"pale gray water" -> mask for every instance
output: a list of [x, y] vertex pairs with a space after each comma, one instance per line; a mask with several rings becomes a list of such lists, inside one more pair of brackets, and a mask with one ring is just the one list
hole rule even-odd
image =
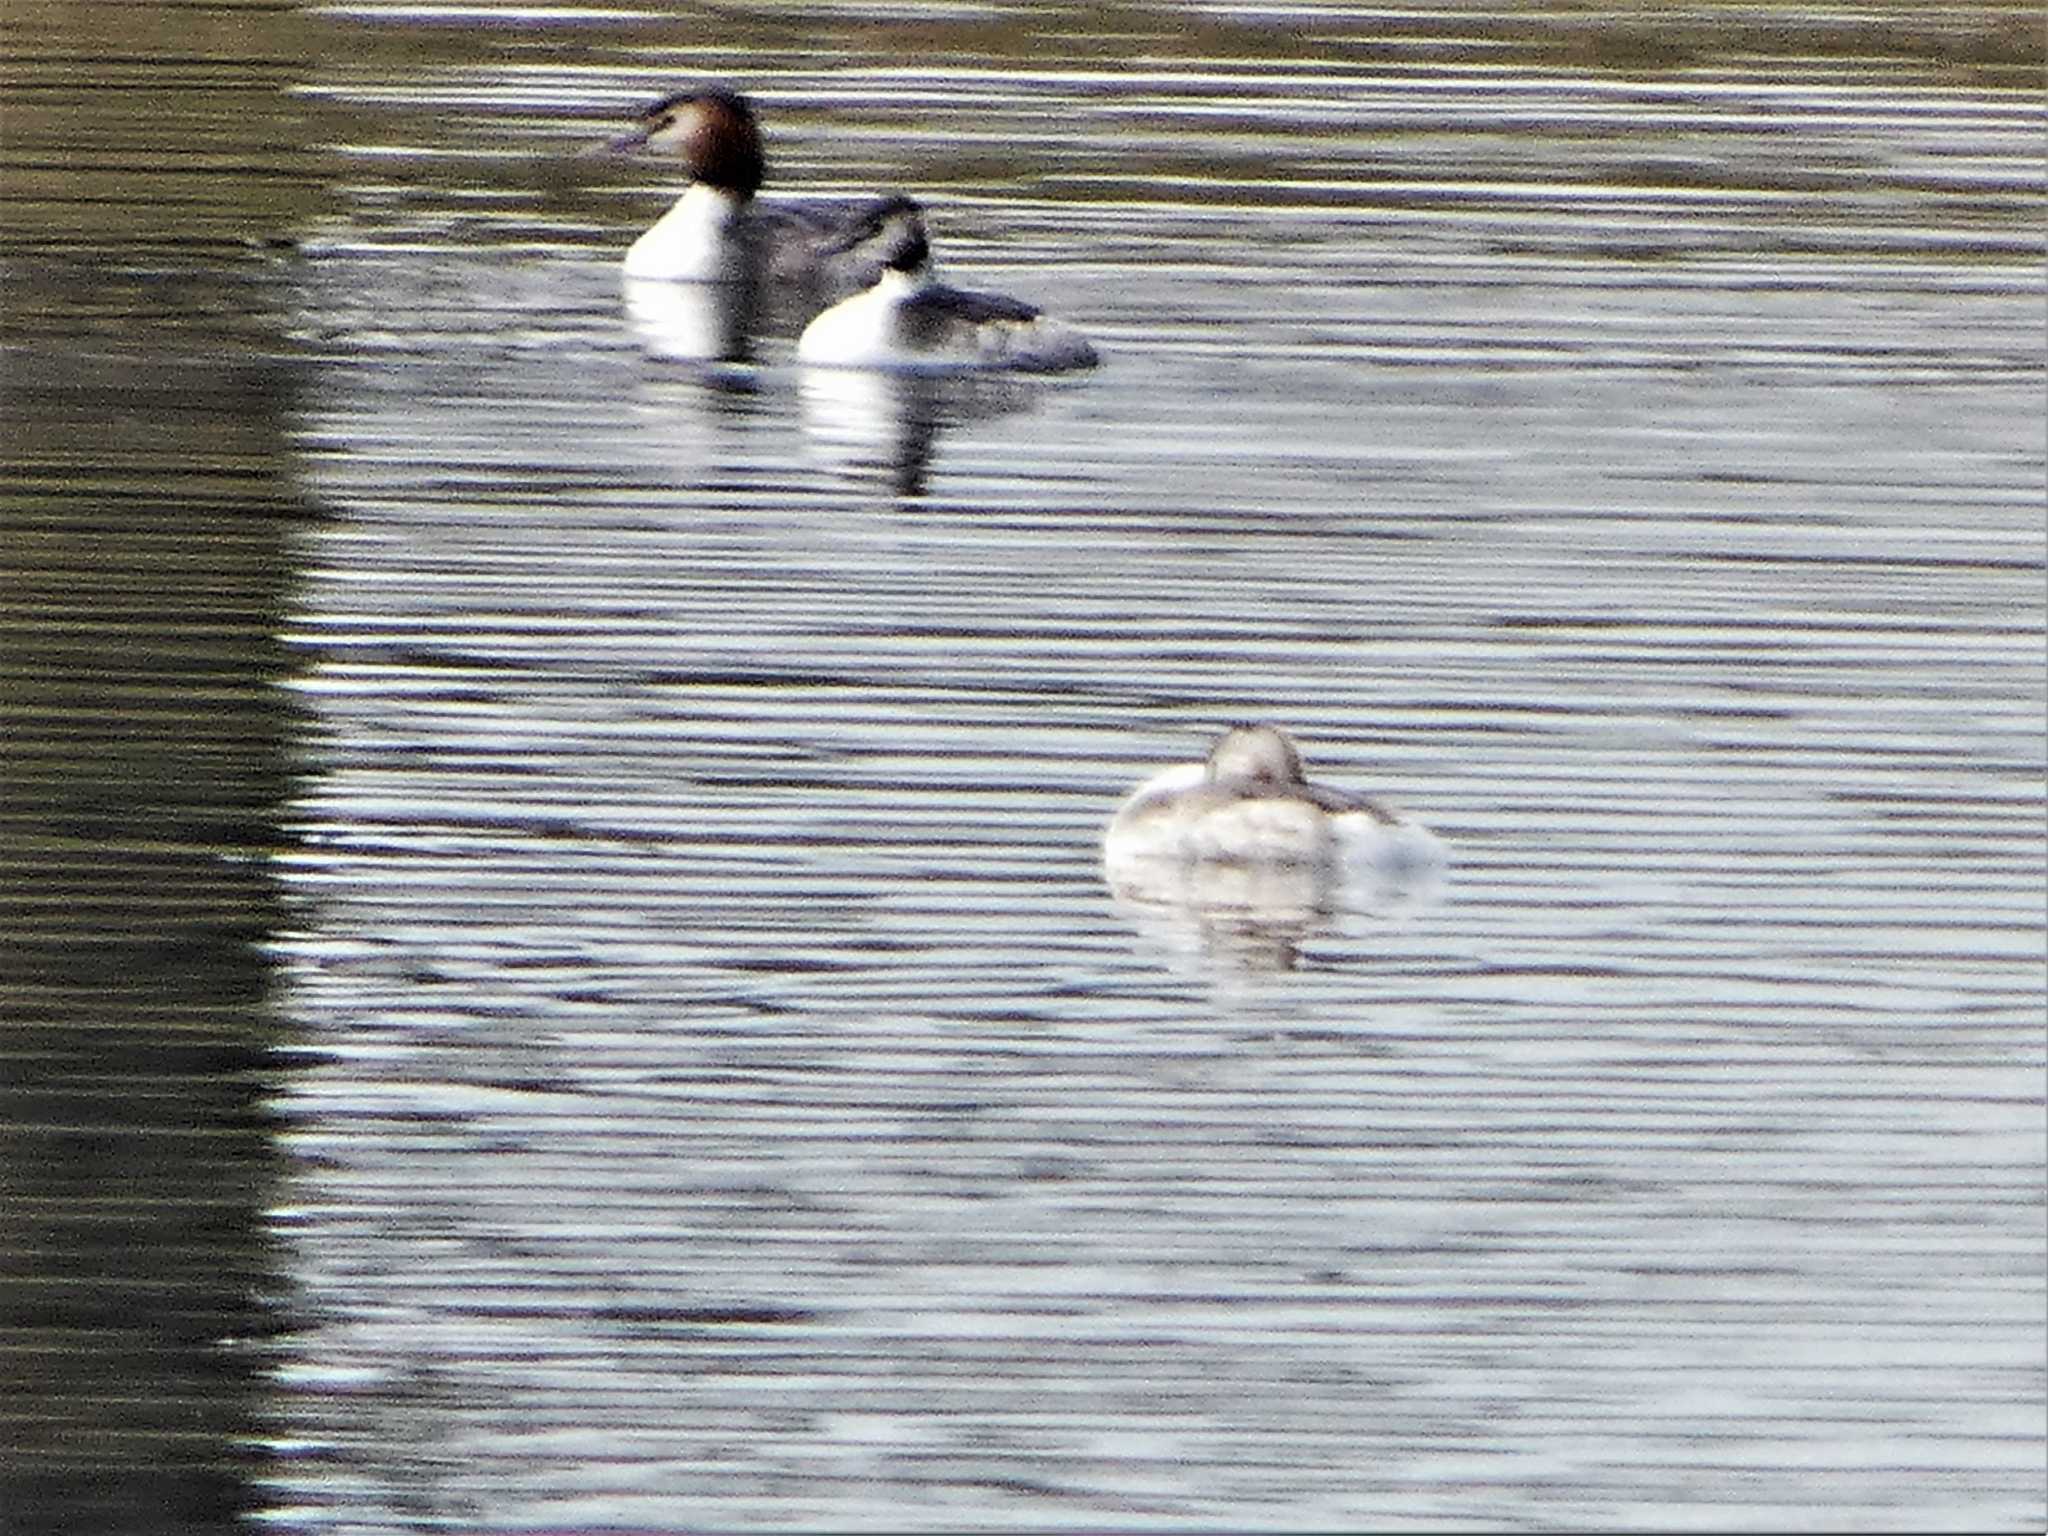
[[[316, 515], [276, 530], [279, 722], [293, 761], [261, 951], [280, 1037], [268, 1346], [249, 1353], [253, 1507], [286, 1530], [2032, 1526], [2043, 1520], [2043, 301], [2039, 79], [1997, 63], [2018, 8], [1954, 7], [1941, 30], [1774, 36], [1756, 8], [1710, 8], [1649, 38], [1594, 13], [1213, 12], [895, 13], [848, 5], [810, 31], [762, 20], [735, 35], [564, 11], [526, 28], [338, 9], [319, 22], [298, 95], [335, 188], [306, 251], [268, 270], [296, 351], [286, 474]], [[571, 158], [657, 87], [713, 71], [756, 90], [789, 191], [912, 185], [957, 278], [1042, 301], [1096, 337], [1105, 367], [1077, 379], [905, 392], [803, 376], [773, 339], [757, 368], [704, 373], [657, 358], [620, 302], [615, 257], [660, 205], [660, 168]], [[1095, 866], [1099, 828], [1132, 782], [1248, 716], [1291, 727], [1319, 775], [1400, 805], [1451, 851], [1443, 888], [1413, 908], [1246, 926], [1119, 907]]]

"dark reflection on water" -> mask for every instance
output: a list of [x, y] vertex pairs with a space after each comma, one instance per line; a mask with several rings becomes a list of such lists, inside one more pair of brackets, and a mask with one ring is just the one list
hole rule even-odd
[[[274, 684], [286, 660], [276, 640], [285, 535], [295, 510], [279, 462], [283, 375], [256, 359], [192, 355], [160, 336], [67, 337], [81, 299], [104, 303], [119, 283], [12, 287], [9, 324], [58, 333], [12, 349], [0, 407], [9, 470], [2, 517], [9, 565], [0, 581], [5, 729], [0, 731], [0, 1010], [0, 1419], [0, 1527], [15, 1532], [222, 1530], [247, 1507], [268, 1366], [259, 1352], [277, 1279], [263, 1213], [275, 1200], [272, 1130], [264, 1110], [277, 1034], [260, 945], [277, 923], [267, 850], [275, 843], [292, 723]], [[266, 304], [261, 287], [221, 280], [184, 289], [226, 310]]]
[[0, 706], [0, 1530], [25, 1533], [221, 1532], [256, 1504], [280, 1271], [266, 1214], [277, 1199], [273, 975], [260, 944], [279, 926], [272, 855], [298, 722], [276, 682], [291, 663], [279, 644], [289, 531], [302, 515], [282, 433], [293, 377], [283, 358], [284, 292], [247, 244], [297, 224], [312, 208], [298, 112], [283, 89], [301, 73], [292, 14], [268, 6], [10, 5], [0, 52]]
[[[210, 1529], [251, 1503], [292, 1529], [534, 1528], [2038, 1524], [2042, 1517], [2040, 101], [2032, 11], [1974, 4], [1887, 22], [1707, 6], [1649, 29], [1622, 13], [1089, 10], [883, 14], [857, 4], [799, 16], [489, 15], [385, 6], [207, 14], [166, 114], [76, 114], [155, 80], [172, 39], [50, 32], [0, 157], [28, 220], [8, 229], [4, 880], [13, 1028], [0, 1052], [6, 1529]], [[648, 166], [593, 169], [572, 154], [659, 86], [715, 72], [758, 91], [785, 191], [917, 190], [954, 274], [1055, 308], [1105, 345], [1087, 380], [908, 383], [800, 374], [779, 335], [739, 366], [679, 365], [613, 263], [665, 190]], [[1130, 784], [1246, 715], [1288, 724], [1332, 780], [1386, 796], [1448, 843], [1445, 886], [1411, 909], [1193, 913], [1120, 904], [1095, 865], [1099, 827]], [[338, 195], [299, 254], [239, 247], [300, 223], [330, 172]]]

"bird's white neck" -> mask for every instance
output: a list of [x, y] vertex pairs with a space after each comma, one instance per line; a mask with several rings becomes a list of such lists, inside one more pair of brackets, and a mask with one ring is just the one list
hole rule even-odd
[[928, 264], [907, 272], [894, 268], [883, 268], [874, 285], [874, 291], [886, 301], [893, 302], [906, 298], [930, 285], [934, 279]]
[[734, 281], [746, 276], [748, 255], [738, 227], [750, 199], [745, 195], [699, 182], [691, 185], [665, 215], [637, 239], [626, 256], [625, 269], [627, 276], [688, 281]]

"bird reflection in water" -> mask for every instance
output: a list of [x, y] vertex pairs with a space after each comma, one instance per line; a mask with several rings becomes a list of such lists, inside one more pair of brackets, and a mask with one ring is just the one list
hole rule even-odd
[[756, 289], [748, 283], [687, 283], [627, 277], [622, 287], [628, 320], [647, 356], [660, 361], [705, 364], [744, 362], [751, 356], [751, 342], [760, 320]]
[[799, 382], [803, 426], [814, 457], [823, 466], [850, 479], [882, 483], [898, 496], [922, 495], [935, 445], [945, 429], [1026, 411], [1037, 401], [1039, 385], [1025, 379], [997, 374], [927, 374], [874, 370], [804, 369]]

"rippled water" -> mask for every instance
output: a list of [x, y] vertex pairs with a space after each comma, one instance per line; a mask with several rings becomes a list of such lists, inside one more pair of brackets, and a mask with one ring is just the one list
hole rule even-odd
[[[29, 426], [16, 630], [60, 664], [97, 650], [135, 678], [37, 705], [16, 778], [71, 807], [9, 854], [51, 954], [77, 947], [47, 872], [104, 869], [109, 890], [230, 891], [171, 935], [224, 975], [137, 973], [194, 1039], [272, 1048], [192, 1063], [194, 1158], [164, 1174], [163, 1219], [242, 1299], [199, 1291], [186, 1365], [34, 1399], [37, 1494], [81, 1466], [59, 1429], [107, 1397], [219, 1404], [186, 1459], [242, 1486], [207, 1498], [291, 1530], [2031, 1525], [2044, 1517], [2042, 112], [2025, 7], [1945, 7], [1935, 20], [1700, 6], [1657, 28], [1577, 8], [1393, 14], [1307, 4], [1248, 12], [839, 8], [706, 30], [636, 14], [331, 8], [308, 16], [280, 139], [323, 149], [302, 248], [222, 259], [234, 276], [90, 275], [88, 231], [13, 256], [15, 358], [77, 370], [74, 393], [19, 391]], [[1074, 379], [913, 384], [802, 373], [777, 335], [750, 366], [703, 371], [664, 357], [663, 318], [622, 304], [616, 256], [662, 204], [662, 168], [575, 155], [660, 86], [708, 72], [756, 92], [786, 191], [917, 190], [953, 277], [1043, 302], [1096, 338], [1105, 366]], [[1384, 798], [1436, 831], [1451, 867], [1427, 899], [1355, 911], [1203, 912], [1119, 904], [1096, 868], [1099, 828], [1134, 781], [1245, 717], [1289, 726], [1319, 777]], [[25, 1147], [124, 1112], [175, 1037], [137, 1022], [127, 1077], [68, 1068], [66, 1110], [23, 1091], [0, 1108]], [[95, 798], [87, 720], [152, 706], [167, 789]], [[182, 344], [98, 468], [127, 315], [154, 307]], [[16, 987], [63, 1042], [93, 974]], [[19, 1238], [20, 1295], [79, 1274], [64, 1243]], [[107, 1239], [84, 1166], [33, 1197]], [[219, 1152], [238, 1185], [203, 1242], [188, 1217]], [[186, 537], [114, 517], [144, 491]], [[103, 1314], [20, 1338], [122, 1337]]]

